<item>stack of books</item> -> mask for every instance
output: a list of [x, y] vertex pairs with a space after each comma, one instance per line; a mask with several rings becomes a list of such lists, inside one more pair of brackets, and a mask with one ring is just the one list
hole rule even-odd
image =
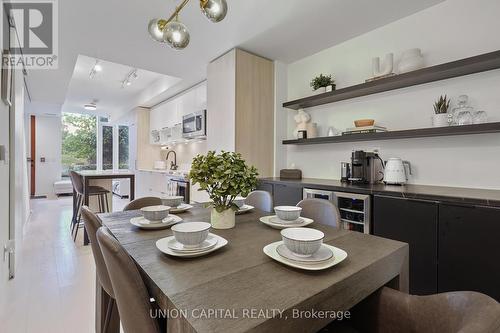
[[355, 127], [351, 128], [347, 128], [346, 131], [342, 132], [342, 135], [360, 134], [369, 133], [374, 133], [387, 132], [387, 128], [382, 126], [372, 125], [374, 126]]

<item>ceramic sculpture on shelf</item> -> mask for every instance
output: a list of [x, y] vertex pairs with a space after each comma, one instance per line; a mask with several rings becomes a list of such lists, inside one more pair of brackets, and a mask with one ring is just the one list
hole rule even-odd
[[391, 74], [393, 70], [394, 57], [393, 53], [390, 53], [386, 54], [383, 62], [381, 67], [379, 56], [372, 59], [372, 65], [373, 77], [375, 78], [385, 76]]
[[399, 73], [405, 73], [413, 71], [420, 69], [424, 67], [424, 58], [420, 49], [418, 48], [415, 48], [404, 51], [398, 66]]
[[311, 116], [306, 112], [302, 109], [299, 109], [297, 113], [294, 117], [294, 119], [297, 125], [294, 131], [294, 135], [297, 139], [298, 137], [298, 132], [303, 130], [307, 131], [308, 130], [307, 125], [310, 121], [311, 120]]

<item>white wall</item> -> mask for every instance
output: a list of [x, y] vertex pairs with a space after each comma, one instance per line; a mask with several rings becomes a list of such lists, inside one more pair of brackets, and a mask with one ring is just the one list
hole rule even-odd
[[[41, 116], [37, 115], [35, 119], [36, 136], [35, 159], [35, 177], [36, 181], [35, 188], [36, 195], [50, 195], [54, 194], [53, 187], [54, 182], [60, 180], [62, 171], [61, 162], [61, 147], [62, 139], [61, 118], [58, 116]], [[41, 157], [45, 157], [45, 162], [41, 162]]]
[[[334, 73], [338, 88], [364, 82], [371, 74], [371, 58], [377, 56], [383, 57], [387, 53], [394, 51], [397, 63], [402, 51], [414, 47], [422, 48], [427, 66], [443, 63], [500, 49], [500, 40], [495, 32], [500, 30], [498, 15], [500, 11], [500, 1], [496, 0], [449, 0], [435, 6], [303, 59], [288, 66], [288, 100], [311, 95], [309, 84], [311, 78], [320, 73]], [[500, 175], [490, 172], [500, 164], [500, 134], [489, 134], [472, 136], [350, 143], [287, 147], [287, 164], [295, 163], [303, 172], [304, 177], [339, 179], [341, 161], [349, 161], [351, 149], [368, 149], [379, 148], [384, 159], [396, 156], [412, 162], [414, 172], [411, 183], [500, 189]], [[432, 104], [442, 93], [451, 96], [455, 102], [459, 94], [469, 94], [474, 108], [488, 111], [490, 121], [500, 121], [500, 70], [487, 72], [364, 97], [309, 109], [313, 122], [319, 123], [320, 135], [326, 135], [327, 127], [332, 126], [340, 130], [353, 126], [352, 121], [361, 118], [375, 118], [378, 124], [386, 126], [392, 130], [425, 127], [431, 127]], [[291, 138], [295, 124], [293, 120], [294, 111], [282, 109], [277, 111], [288, 113], [287, 137]]]

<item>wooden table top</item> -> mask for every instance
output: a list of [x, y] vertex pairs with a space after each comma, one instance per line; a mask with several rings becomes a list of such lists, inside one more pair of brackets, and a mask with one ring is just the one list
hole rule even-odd
[[116, 178], [131, 177], [135, 176], [135, 172], [128, 170], [82, 170], [76, 172], [83, 177], [92, 178]]
[[[259, 217], [270, 214], [258, 211], [236, 216], [236, 228], [227, 230], [211, 230], [229, 241], [228, 245], [206, 256], [190, 259], [174, 258], [160, 252], [154, 244], [158, 239], [172, 235], [172, 230], [141, 230], [129, 223], [130, 218], [141, 215], [138, 211], [131, 211], [98, 215], [135, 261], [140, 269], [149, 291], [162, 309], [186, 311], [188, 318], [171, 318], [167, 321], [169, 329], [176, 332], [255, 332], [288, 331], [315, 332], [333, 319], [315, 319], [295, 318], [294, 313], [300, 310], [348, 310], [379, 288], [399, 277], [400, 288], [407, 291], [408, 257], [408, 244], [351, 231], [337, 229], [315, 223], [310, 226], [325, 232], [325, 243], [344, 249], [348, 254], [348, 259], [328, 270], [312, 272], [291, 268], [273, 260], [263, 253], [263, 246], [281, 239], [280, 232], [259, 222]], [[210, 221], [210, 210], [198, 206], [185, 213], [178, 215], [186, 221]], [[213, 315], [206, 319], [200, 314], [207, 313], [209, 309], [231, 310], [232, 318]], [[267, 311], [264, 317], [251, 315], [256, 311]], [[273, 308], [285, 312], [280, 316], [271, 314]]]

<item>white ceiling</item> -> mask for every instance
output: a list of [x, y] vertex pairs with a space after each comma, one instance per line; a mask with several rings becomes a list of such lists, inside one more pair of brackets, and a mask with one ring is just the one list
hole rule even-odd
[[188, 27], [191, 34], [191, 44], [183, 51], [172, 50], [167, 45], [154, 42], [147, 34], [147, 24], [150, 18], [169, 15], [179, 1], [169, 0], [149, 0], [145, 1], [131, 0], [59, 0], [59, 70], [34, 70], [29, 72], [28, 83], [32, 99], [37, 102], [62, 105], [68, 96], [70, 100], [88, 101], [94, 96], [76, 96], [71, 79], [79, 54], [166, 75], [181, 78], [181, 82], [147, 103], [153, 105], [206, 78], [206, 64], [231, 48], [238, 46], [260, 55], [287, 63], [292, 62], [436, 4], [444, 0], [293, 0], [228, 0], [229, 10], [225, 20], [217, 24], [211, 23], [201, 14], [196, 0], [191, 1], [181, 13], [180, 18]]
[[122, 83], [131, 72], [136, 68], [99, 59], [99, 64], [102, 68], [102, 71], [95, 74], [93, 78], [90, 77], [90, 72], [95, 65], [97, 59], [81, 55], [77, 59], [72, 77], [67, 92], [65, 101], [62, 108], [62, 112], [74, 112], [78, 113], [85, 112], [83, 106], [96, 100], [97, 108], [96, 113], [110, 115], [113, 119], [122, 113], [130, 110], [136, 106], [142, 105], [163, 92], [177, 83], [182, 80], [177, 78], [141, 69], [137, 69], [137, 78], [133, 80], [130, 86], [123, 87]]

